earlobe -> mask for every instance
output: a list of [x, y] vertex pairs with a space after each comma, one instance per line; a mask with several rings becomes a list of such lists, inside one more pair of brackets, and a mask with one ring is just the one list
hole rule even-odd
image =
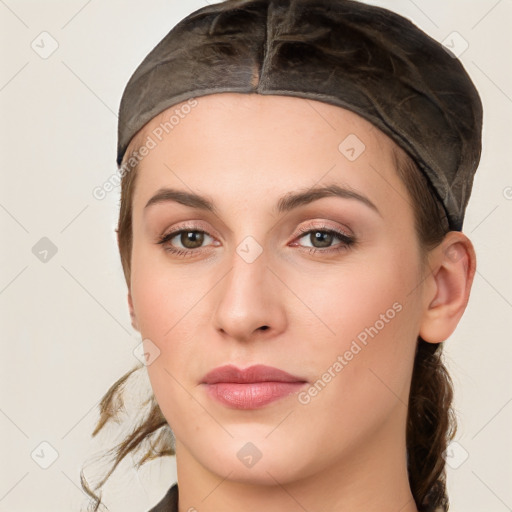
[[128, 300], [129, 309], [131, 320], [131, 324], [134, 329], [138, 331], [140, 331], [139, 330], [135, 313], [133, 305], [133, 301], [131, 296], [131, 292], [129, 291], [127, 296]]
[[452, 334], [460, 320], [466, 308], [476, 268], [476, 256], [471, 242], [462, 232], [450, 231], [445, 237], [442, 243], [431, 252], [429, 259], [431, 272], [426, 279], [424, 309], [419, 335], [426, 341], [432, 343], [439, 343], [444, 341]]

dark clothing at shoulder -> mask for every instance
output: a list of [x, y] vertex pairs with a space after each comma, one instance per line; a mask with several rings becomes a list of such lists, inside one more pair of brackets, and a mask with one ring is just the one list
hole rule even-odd
[[147, 512], [178, 512], [178, 487], [176, 482], [168, 490], [164, 497], [152, 508]]

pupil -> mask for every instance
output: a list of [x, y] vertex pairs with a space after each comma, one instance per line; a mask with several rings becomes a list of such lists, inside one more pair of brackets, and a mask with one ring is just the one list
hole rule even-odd
[[[195, 248], [201, 246], [204, 238], [204, 234], [199, 232], [193, 231], [183, 232], [181, 238], [181, 242], [185, 247], [190, 248]], [[192, 245], [188, 245], [191, 241]]]
[[318, 231], [314, 233], [314, 236], [315, 240], [321, 243], [321, 247], [324, 247], [329, 246], [330, 242], [331, 242], [332, 234]]

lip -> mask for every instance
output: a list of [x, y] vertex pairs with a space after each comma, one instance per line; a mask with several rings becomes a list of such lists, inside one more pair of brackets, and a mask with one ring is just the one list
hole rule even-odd
[[227, 406], [238, 409], [256, 409], [296, 392], [307, 383], [305, 379], [276, 368], [263, 365], [254, 365], [244, 369], [240, 369], [233, 365], [226, 365], [214, 369], [204, 376], [200, 384], [204, 385], [209, 396]]

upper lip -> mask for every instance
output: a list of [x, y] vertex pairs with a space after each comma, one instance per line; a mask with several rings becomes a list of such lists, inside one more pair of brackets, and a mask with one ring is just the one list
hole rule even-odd
[[244, 369], [240, 369], [233, 365], [226, 365], [215, 368], [206, 374], [201, 382], [206, 384], [227, 383], [245, 383], [268, 382], [307, 382], [302, 378], [291, 374], [277, 368], [259, 364], [248, 367]]

